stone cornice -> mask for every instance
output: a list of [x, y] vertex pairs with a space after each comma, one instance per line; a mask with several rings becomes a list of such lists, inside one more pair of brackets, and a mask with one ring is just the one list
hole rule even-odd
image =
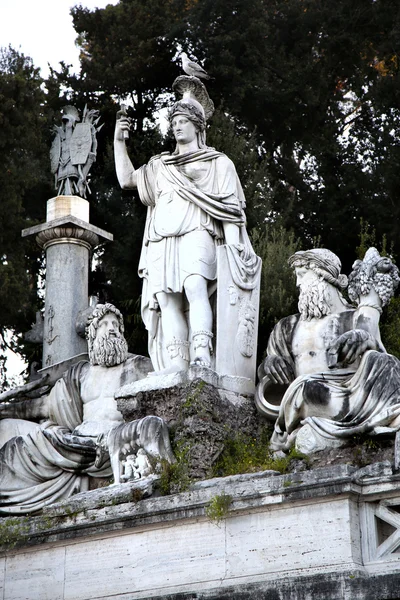
[[68, 215], [54, 220], [27, 228], [22, 231], [22, 237], [27, 237], [36, 234], [38, 243], [42, 248], [48, 242], [52, 240], [60, 240], [65, 237], [67, 242], [75, 238], [78, 242], [80, 241], [85, 242], [93, 247], [102, 241], [113, 241], [113, 235], [105, 230], [90, 224], [72, 215]]

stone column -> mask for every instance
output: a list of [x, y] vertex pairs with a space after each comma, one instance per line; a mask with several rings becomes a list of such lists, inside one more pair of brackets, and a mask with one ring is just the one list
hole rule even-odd
[[76, 355], [86, 352], [86, 341], [77, 334], [75, 325], [78, 312], [86, 309], [88, 305], [88, 284], [90, 252], [99, 242], [98, 236], [92, 232], [78, 227], [53, 227], [38, 234], [36, 238], [39, 244], [46, 252], [46, 286], [44, 332], [43, 347], [43, 368]]
[[80, 197], [72, 196], [59, 196], [48, 201], [46, 223], [22, 231], [23, 236], [36, 234], [36, 241], [46, 252], [46, 273], [43, 354], [43, 369], [87, 352], [86, 340], [79, 336], [76, 330], [76, 322], [79, 313], [88, 307], [88, 281], [92, 249], [99, 244], [99, 237], [111, 240], [113, 235], [89, 224], [89, 203]]

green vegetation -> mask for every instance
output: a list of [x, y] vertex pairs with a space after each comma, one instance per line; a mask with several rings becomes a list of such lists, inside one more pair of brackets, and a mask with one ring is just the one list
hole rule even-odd
[[[294, 234], [286, 231], [283, 227], [275, 224], [263, 225], [252, 230], [251, 235], [254, 250], [262, 260], [262, 271], [260, 293], [259, 340], [267, 340], [272, 329], [281, 318], [297, 312], [298, 294], [292, 269], [290, 269], [287, 261], [290, 256], [300, 249], [300, 240], [295, 238]], [[265, 349], [262, 345], [259, 349], [260, 355]], [[261, 360], [261, 354], [257, 359]]]
[[292, 448], [290, 452], [284, 457], [275, 457], [269, 448], [269, 441], [271, 433], [270, 429], [266, 427], [257, 438], [246, 435], [242, 433], [235, 433], [227, 439], [224, 450], [214, 467], [213, 476], [225, 476], [246, 473], [258, 472], [265, 470], [274, 470], [283, 473], [288, 473], [292, 460], [307, 460], [305, 456]]
[[20, 542], [26, 540], [30, 530], [29, 519], [28, 517], [20, 518], [22, 517], [11, 517], [0, 520], [0, 546], [5, 550], [9, 550], [15, 547]]
[[388, 306], [384, 310], [382, 317], [382, 323], [380, 326], [382, 341], [388, 353], [395, 355], [398, 358], [400, 358], [400, 298], [398, 297], [392, 299]]
[[367, 434], [355, 434], [349, 441], [349, 449], [351, 453], [351, 463], [361, 468], [378, 461], [382, 460], [379, 456], [382, 452], [384, 453], [387, 448], [393, 449], [393, 436], [375, 436], [373, 437]]
[[160, 477], [159, 487], [162, 495], [168, 495], [172, 493], [177, 493], [186, 491], [189, 489], [191, 482], [188, 472], [189, 472], [190, 444], [184, 441], [172, 445], [173, 451], [176, 458], [177, 462], [173, 464], [168, 463], [165, 459], [161, 461]]
[[191, 394], [190, 393], [185, 401], [182, 405], [182, 411], [186, 412], [187, 411], [198, 413], [204, 408], [199, 401], [199, 397], [206, 384], [203, 380], [199, 380], [196, 384]]
[[222, 494], [214, 496], [208, 505], [205, 510], [206, 515], [209, 520], [218, 524], [227, 516], [230, 507], [232, 503], [232, 497], [224, 492]]
[[387, 249], [387, 236], [383, 233], [382, 239], [378, 241], [375, 227], [371, 227], [370, 223], [366, 222], [361, 217], [360, 222], [359, 246], [357, 246], [356, 251], [357, 258], [362, 260], [365, 254], [370, 247], [376, 247], [382, 256], [393, 256], [393, 244], [391, 244], [390, 250]]

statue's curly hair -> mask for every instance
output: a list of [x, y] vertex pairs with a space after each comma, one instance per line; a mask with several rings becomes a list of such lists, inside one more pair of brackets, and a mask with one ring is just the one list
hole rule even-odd
[[97, 304], [93, 311], [92, 315], [89, 316], [85, 331], [87, 342], [88, 340], [89, 349], [91, 348], [96, 337], [96, 333], [100, 323], [101, 319], [108, 313], [113, 313], [117, 317], [121, 334], [125, 333], [124, 332], [124, 325], [122, 313], [111, 303], [107, 303], [103, 304]]
[[288, 264], [293, 268], [299, 268], [304, 267], [313, 271], [320, 277], [341, 291], [347, 287], [348, 281], [346, 275], [340, 273], [341, 267], [341, 263], [338, 257], [332, 252], [323, 248], [318, 248], [304, 251], [298, 251], [288, 259]]

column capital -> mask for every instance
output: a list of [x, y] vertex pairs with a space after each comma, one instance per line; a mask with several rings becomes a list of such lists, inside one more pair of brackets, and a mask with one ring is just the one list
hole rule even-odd
[[36, 236], [36, 240], [39, 246], [45, 250], [52, 245], [63, 243], [73, 243], [81, 245], [85, 247], [89, 250], [95, 247], [99, 244], [99, 236], [92, 231], [76, 226], [65, 226], [63, 227], [54, 227], [48, 228], [40, 232]]
[[113, 241], [113, 235], [108, 232], [72, 215], [60, 218], [22, 230], [22, 237], [26, 237], [32, 235], [36, 235], [36, 240], [40, 247], [46, 249], [51, 245], [57, 243], [75, 243], [92, 248], [99, 244], [102, 241]]

